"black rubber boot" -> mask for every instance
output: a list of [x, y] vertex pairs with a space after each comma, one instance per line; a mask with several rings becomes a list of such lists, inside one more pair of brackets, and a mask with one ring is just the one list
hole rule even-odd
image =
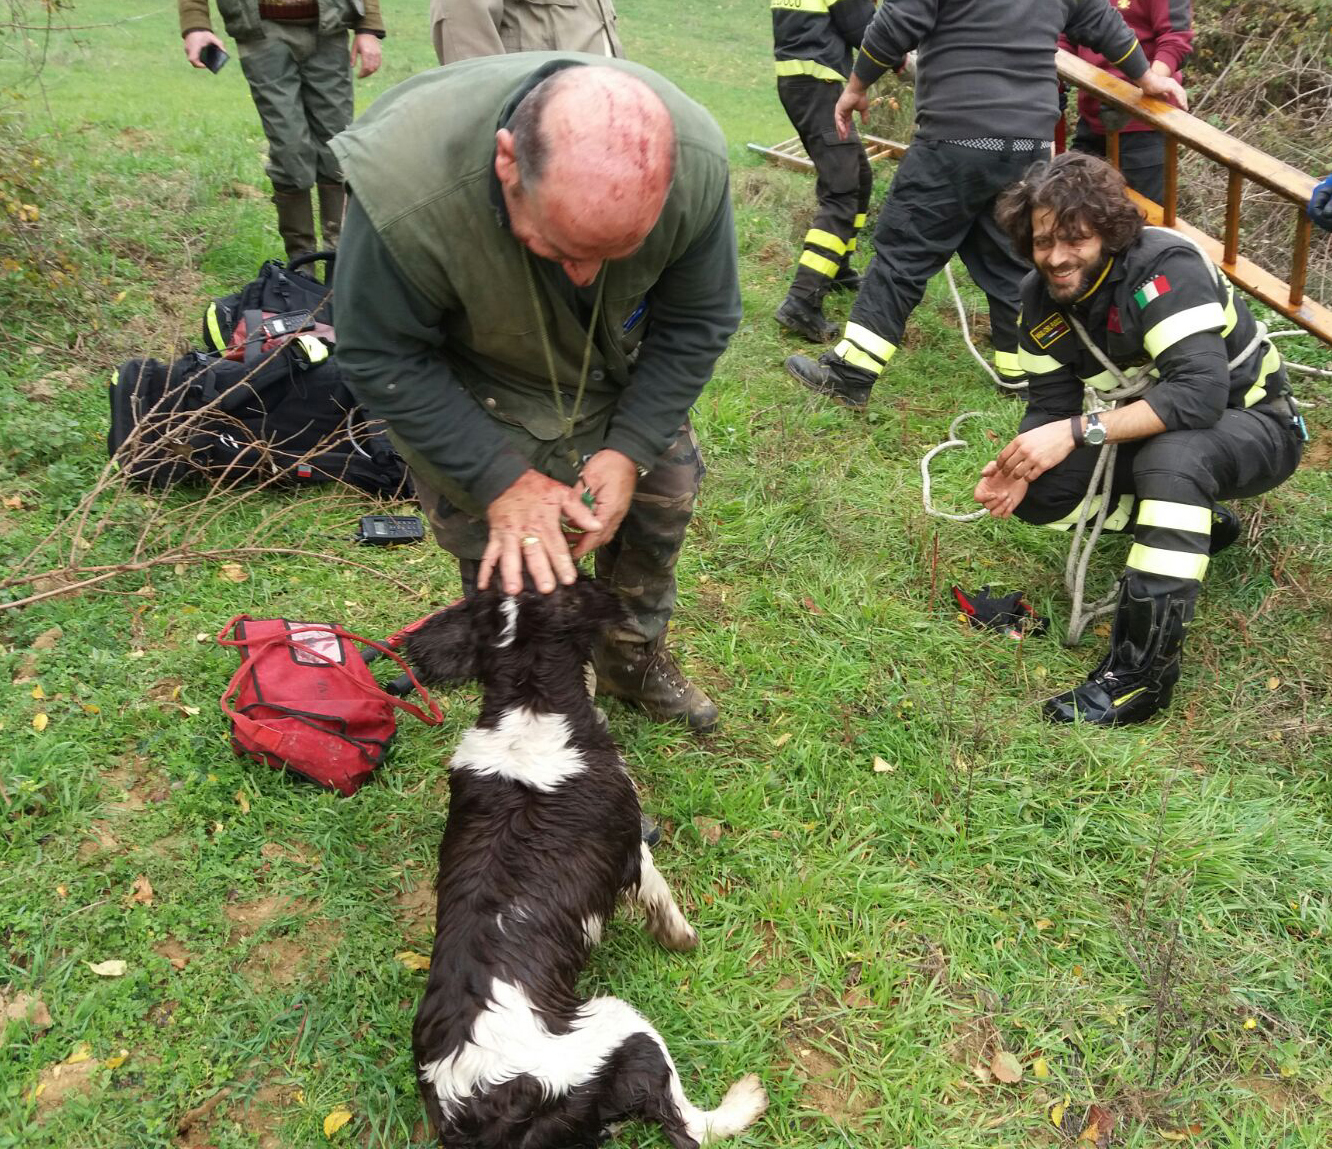
[[316, 249], [313, 201], [310, 188], [300, 191], [275, 191], [272, 200], [277, 210], [278, 227], [288, 262], [300, 255], [313, 253]]
[[790, 356], [785, 362], [786, 371], [811, 390], [830, 399], [840, 405], [853, 410], [864, 410], [867, 406], [875, 377], [869, 372], [848, 364], [833, 352], [827, 352], [816, 361], [805, 356]]
[[335, 250], [339, 242], [346, 201], [344, 187], [340, 184], [318, 184], [317, 188], [322, 249], [326, 251]]
[[1180, 673], [1180, 657], [1188, 623], [1191, 618], [1199, 584], [1191, 583], [1187, 589], [1151, 594], [1152, 576], [1130, 575], [1121, 580], [1119, 601], [1112, 631], [1110, 651], [1083, 684], [1044, 703], [1044, 715], [1052, 721], [1067, 723], [1077, 721], [1108, 726], [1138, 723], [1150, 719], [1169, 704]]
[[1210, 555], [1216, 555], [1230, 546], [1237, 540], [1241, 532], [1242, 525], [1237, 515], [1229, 507], [1218, 504], [1212, 513], [1212, 521], [1209, 551]]
[[776, 321], [786, 329], [813, 343], [826, 344], [836, 339], [840, 329], [825, 317], [822, 310], [822, 302], [789, 293], [775, 313]]
[[849, 293], [857, 293], [863, 284], [862, 276], [854, 270], [848, 261], [844, 261], [832, 281], [831, 290]]
[[701, 689], [690, 682], [666, 647], [664, 637], [650, 643], [635, 643], [602, 639], [593, 650], [598, 694], [617, 698], [636, 705], [656, 721], [683, 723], [697, 733], [708, 733], [717, 726], [719, 709]]

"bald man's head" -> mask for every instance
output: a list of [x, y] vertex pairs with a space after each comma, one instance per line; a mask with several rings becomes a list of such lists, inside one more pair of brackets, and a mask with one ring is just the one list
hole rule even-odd
[[560, 262], [572, 281], [584, 285], [593, 282], [603, 262], [627, 257], [642, 244], [660, 216], [674, 176], [676, 145], [674, 127], [664, 103], [645, 83], [619, 70], [597, 66], [575, 66], [556, 73], [527, 94], [497, 138], [496, 168], [515, 236], [538, 256]]

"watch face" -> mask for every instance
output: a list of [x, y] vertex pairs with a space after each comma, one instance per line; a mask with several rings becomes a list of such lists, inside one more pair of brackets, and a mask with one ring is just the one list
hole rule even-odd
[[1107, 434], [1105, 427], [1097, 420], [1089, 423], [1084, 435], [1084, 439], [1086, 443], [1093, 446], [1097, 446], [1101, 445], [1105, 442]]

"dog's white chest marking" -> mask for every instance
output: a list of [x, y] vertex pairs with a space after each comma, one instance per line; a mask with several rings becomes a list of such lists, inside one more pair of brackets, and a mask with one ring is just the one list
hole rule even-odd
[[500, 777], [542, 791], [552, 791], [568, 779], [583, 772], [586, 768], [581, 753], [568, 745], [569, 727], [565, 717], [554, 714], [538, 714], [526, 707], [516, 707], [506, 712], [494, 728], [486, 729], [474, 727], [465, 734], [458, 747], [451, 764], [454, 770], [469, 770], [479, 775]]

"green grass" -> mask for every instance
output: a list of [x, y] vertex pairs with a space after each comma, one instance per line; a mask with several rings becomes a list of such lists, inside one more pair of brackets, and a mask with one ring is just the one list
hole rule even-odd
[[[745, 1145], [991, 1148], [1059, 1144], [1076, 1135], [1091, 1102], [1115, 1113], [1117, 1144], [1154, 1147], [1190, 1125], [1211, 1149], [1326, 1147], [1332, 1134], [1332, 833], [1329, 828], [1330, 500], [1323, 450], [1282, 490], [1242, 508], [1257, 537], [1214, 562], [1173, 709], [1162, 722], [1114, 733], [1047, 728], [1038, 701], [1084, 675], [1100, 640], [1066, 651], [1053, 636], [1018, 647], [959, 627], [947, 585], [1023, 587], [1043, 612], [1063, 617], [1061, 540], [1017, 524], [939, 522], [922, 514], [916, 462], [960, 410], [979, 409], [970, 447], [938, 461], [935, 499], [965, 510], [974, 473], [1018, 420], [964, 352], [946, 293], [935, 283], [865, 419], [809, 403], [779, 369], [794, 345], [771, 323], [811, 210], [812, 181], [762, 165], [743, 145], [790, 136], [772, 87], [764, 6], [621, 0], [624, 44], [712, 108], [732, 141], [747, 317], [695, 415], [710, 473], [682, 566], [675, 644], [724, 706], [723, 730], [702, 742], [616, 707], [610, 717], [649, 806], [669, 828], [659, 861], [703, 938], [692, 956], [663, 953], [627, 918], [611, 928], [586, 973], [587, 990], [624, 995], [662, 1028], [693, 1097], [710, 1105], [740, 1073], [759, 1071], [774, 1102]], [[335, 1144], [422, 1145], [408, 1034], [423, 979], [394, 956], [429, 948], [434, 857], [447, 799], [443, 761], [476, 709], [473, 694], [453, 693], [440, 731], [405, 721], [391, 760], [354, 799], [340, 799], [233, 757], [216, 705], [235, 658], [208, 639], [235, 612], [337, 620], [381, 636], [456, 593], [448, 556], [428, 548], [364, 555], [343, 541], [366, 506], [352, 498], [250, 498], [209, 533], [211, 545], [294, 544], [371, 567], [276, 555], [247, 562], [239, 585], [211, 566], [156, 569], [91, 593], [1, 613], [0, 993], [41, 996], [52, 1024], [8, 1023], [0, 1053], [0, 1147], [316, 1147], [331, 1109], [353, 1112]], [[31, 178], [46, 258], [0, 280], [0, 557], [14, 566], [75, 503], [103, 465], [104, 379], [118, 361], [196, 339], [199, 310], [277, 251], [256, 123], [238, 66], [215, 77], [185, 67], [170, 11], [142, 4], [146, 19], [52, 41], [41, 94], [25, 87], [24, 128], [47, 161]], [[389, 0], [384, 74], [359, 87], [361, 102], [432, 62], [421, 4]], [[115, 561], [154, 506], [137, 497], [119, 505], [85, 561]], [[976, 1073], [1002, 1047], [1023, 1060], [1025, 1079], [1005, 1086]], [[74, 22], [92, 25], [129, 14], [123, 2], [80, 0]], [[1092, 570], [1102, 583], [1122, 564], [1124, 543], [1108, 542]], [[1303, 387], [1316, 433], [1326, 421], [1328, 390]], [[85, 963], [125, 960], [124, 977], [97, 978]], [[723, 835], [710, 845], [694, 819], [719, 820]], [[626, 1144], [664, 1145], [655, 1132], [633, 1128]], [[84, 1042], [91, 1061], [52, 1070]], [[138, 877], [152, 884], [151, 904], [131, 900]], [[1328, 360], [1301, 339], [1300, 359]], [[1062, 1131], [1048, 1110], [1068, 1103]]]

